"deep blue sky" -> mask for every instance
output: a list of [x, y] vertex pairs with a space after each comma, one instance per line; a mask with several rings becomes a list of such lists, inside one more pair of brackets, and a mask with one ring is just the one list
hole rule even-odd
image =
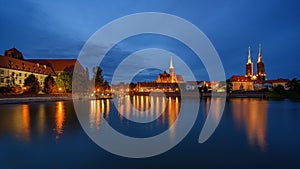
[[[258, 46], [261, 42], [263, 50], [263, 60], [265, 63], [268, 79], [272, 79], [280, 77], [287, 78], [300, 77], [300, 71], [299, 67], [300, 59], [300, 1], [281, 0], [263, 1], [259, 0], [239, 1], [226, 1], [222, 0], [216, 1], [207, 0], [203, 1], [199, 0], [192, 1], [160, 0], [141, 0], [137, 1], [133, 0], [123, 0], [117, 1], [111, 0], [105, 1], [93, 0], [80, 0], [76, 1], [72, 0], [54, 0], [50, 1], [42, 0], [38, 1], [30, 0], [0, 0], [0, 23], [1, 27], [0, 36], [0, 53], [9, 48], [15, 47], [22, 51], [26, 58], [76, 58], [85, 41], [97, 30], [106, 24], [113, 20], [126, 15], [139, 12], [161, 12], [173, 14], [183, 18], [191, 22], [204, 32], [213, 44], [219, 54], [224, 66], [227, 77], [245, 73], [245, 64], [247, 60], [247, 50], [249, 45], [252, 50], [252, 59], [256, 62], [257, 58]], [[103, 69], [107, 78], [111, 75], [109, 67]], [[128, 49], [120, 48], [120, 52], [128, 52]], [[191, 68], [199, 69], [199, 65], [191, 65]], [[207, 78], [201, 76], [198, 78]], [[151, 42], [155, 43], [156, 39]]]

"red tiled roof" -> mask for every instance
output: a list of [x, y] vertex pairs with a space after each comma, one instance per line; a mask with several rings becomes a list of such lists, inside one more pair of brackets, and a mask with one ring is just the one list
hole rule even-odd
[[229, 79], [233, 82], [251, 82], [252, 80], [244, 76], [236, 75], [233, 76]]
[[39, 64], [24, 60], [16, 59], [11, 57], [5, 56], [0, 56], [0, 67], [12, 69], [16, 70], [25, 71], [33, 73], [46, 74], [55, 75], [55, 72], [48, 66], [44, 66], [43, 64], [39, 63]]
[[14, 47], [8, 50], [5, 50], [4, 54], [10, 52], [15, 52], [19, 53], [23, 55], [22, 52], [21, 52], [15, 48]]
[[[44, 64], [53, 68], [53, 71], [57, 73], [65, 71], [70, 72], [72, 72], [74, 69], [75, 64], [77, 60], [75, 59], [52, 59], [47, 60], [43, 59], [44, 60], [29, 60], [32, 62], [37, 63]], [[78, 62], [79, 69], [77, 70], [81, 70], [83, 72], [85, 71], [81, 64]]]
[[278, 78], [280, 79], [272, 80], [268, 80], [265, 82], [272, 83], [286, 83], [290, 80], [286, 79]]

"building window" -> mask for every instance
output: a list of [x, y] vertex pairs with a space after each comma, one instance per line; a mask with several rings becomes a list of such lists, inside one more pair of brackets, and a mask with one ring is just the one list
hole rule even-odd
[[0, 78], [0, 83], [4, 83], [4, 78]]
[[19, 76], [22, 76], [22, 73], [19, 73]]
[[23, 75], [26, 77], [27, 77], [27, 74]]
[[19, 84], [22, 84], [22, 80], [19, 80]]
[[0, 70], [0, 74], [4, 74], [4, 70]]
[[12, 68], [13, 67], [13, 63], [10, 59], [9, 61], [9, 67]]

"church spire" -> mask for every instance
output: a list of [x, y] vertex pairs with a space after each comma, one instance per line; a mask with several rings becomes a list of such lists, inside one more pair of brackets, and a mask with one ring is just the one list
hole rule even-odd
[[172, 55], [170, 58], [170, 68], [174, 68], [172, 62]]
[[247, 64], [251, 64], [252, 63], [251, 58], [250, 49], [250, 45], [248, 48], [248, 60]]
[[261, 44], [259, 44], [259, 49], [258, 58], [258, 62], [262, 62], [262, 55], [261, 48]]

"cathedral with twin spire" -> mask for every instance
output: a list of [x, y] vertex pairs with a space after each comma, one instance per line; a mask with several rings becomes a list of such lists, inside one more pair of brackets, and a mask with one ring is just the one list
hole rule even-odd
[[262, 59], [262, 52], [261, 45], [259, 45], [258, 56], [258, 58], [256, 64], [256, 72], [254, 72], [254, 65], [251, 58], [251, 54], [250, 47], [248, 49], [248, 57], [246, 65], [246, 70], [245, 75], [235, 75], [230, 78], [230, 80], [232, 84], [232, 89], [233, 91], [238, 90], [249, 91], [254, 90], [258, 90], [263, 88], [263, 83], [267, 81], [266, 76], [265, 66], [264, 63]]
[[262, 59], [262, 54], [261, 45], [259, 45], [258, 60], [256, 66], [256, 74], [254, 74], [253, 65], [253, 61], [252, 63], [251, 57], [250, 46], [248, 49], [248, 60], [246, 66], [246, 72], [245, 77], [249, 78], [249, 79], [257, 81], [262, 82], [266, 80], [266, 75], [264, 63]]

